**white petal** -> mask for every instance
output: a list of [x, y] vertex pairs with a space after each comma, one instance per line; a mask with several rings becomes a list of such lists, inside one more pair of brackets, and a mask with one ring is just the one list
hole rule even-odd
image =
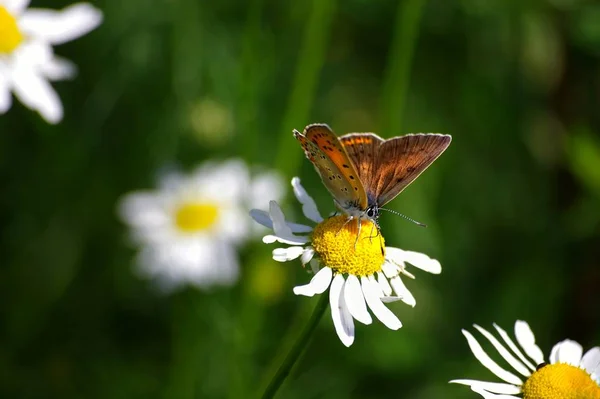
[[500, 354], [515, 370], [525, 377], [527, 377], [531, 375], [527, 368], [512, 355], [493, 335], [486, 330], [475, 324], [474, 327], [483, 335], [488, 339]]
[[485, 399], [519, 399], [520, 395], [515, 396], [511, 395], [497, 394], [491, 393], [487, 391], [481, 387], [477, 386], [472, 386], [471, 389], [474, 392], [479, 394]]
[[466, 379], [457, 379], [449, 381], [451, 383], [455, 383], [482, 388], [492, 393], [513, 395], [514, 394], [519, 394], [521, 391], [520, 387], [511, 384], [499, 383], [488, 382], [476, 380]]
[[11, 83], [8, 76], [6, 72], [2, 70], [2, 66], [0, 64], [0, 114], [7, 112], [10, 108], [12, 104]]
[[583, 350], [580, 344], [574, 341], [570, 340], [565, 340], [558, 343], [553, 347], [551, 357], [551, 363], [566, 363], [574, 366], [579, 367], [582, 359], [582, 354]]
[[385, 296], [385, 295], [382, 288], [378, 283], [375, 278], [374, 275], [370, 275], [365, 278], [368, 278], [373, 291], [376, 292], [378, 297], [381, 298]]
[[[258, 223], [268, 228], [273, 229], [273, 223], [269, 216], [268, 212], [262, 210], [256, 209], [252, 209], [250, 212], [250, 216]], [[298, 224], [289, 222], [286, 222], [286, 225], [290, 228], [293, 233], [307, 233], [312, 232], [313, 228], [302, 224]]]
[[396, 330], [402, 327], [402, 324], [395, 314], [392, 312], [382, 303], [378, 293], [378, 287], [373, 287], [371, 281], [365, 277], [361, 277], [361, 283], [364, 297], [369, 307], [376, 317], [387, 327], [393, 330]]
[[[399, 275], [401, 269], [397, 264], [393, 263], [388, 260], [386, 260], [382, 266], [382, 270], [384, 274], [387, 278], [391, 278]], [[387, 253], [388, 249], [386, 249]]]
[[386, 260], [387, 260], [393, 263], [402, 267], [404, 267], [404, 255], [405, 251], [399, 248], [391, 247], [386, 247], [386, 252], [385, 256]]
[[313, 248], [312, 247], [308, 247], [304, 249], [304, 250], [301, 257], [301, 261], [302, 265], [305, 265], [311, 261], [313, 257], [315, 252]]
[[405, 303], [410, 306], [414, 307], [416, 304], [416, 300], [412, 294], [407, 288], [399, 276], [397, 276], [390, 279], [390, 283], [399, 298]]
[[[536, 367], [529, 361], [509, 336], [506, 331], [494, 323], [494, 326], [504, 341], [509, 347], [518, 357], [531, 371], [535, 371]], [[531, 375], [531, 372], [527, 375]]]
[[37, 40], [31, 40], [23, 43], [13, 54], [13, 69], [15, 70], [30, 69], [37, 72], [44, 64], [52, 61], [55, 56], [51, 45], [45, 42]]
[[272, 254], [275, 261], [281, 262], [285, 262], [290, 261], [297, 258], [302, 255], [304, 251], [304, 247], [294, 246], [296, 247], [281, 248], [277, 248], [273, 250]]
[[8, 10], [13, 17], [17, 17], [18, 16], [29, 6], [30, 0], [2, 0], [0, 3]]
[[313, 231], [313, 227], [302, 224], [299, 224], [290, 222], [286, 222], [287, 226], [290, 228], [293, 233], [309, 233]]
[[291, 239], [279, 237], [280, 236], [271, 235], [267, 235], [263, 237], [262, 241], [266, 244], [270, 244], [276, 242], [277, 242], [290, 245], [301, 245], [305, 244], [309, 241], [308, 237], [295, 236], [295, 238]]
[[211, 199], [215, 201], [228, 202], [233, 204], [237, 204], [246, 199], [248, 188], [250, 184], [250, 176], [247, 164], [242, 160], [236, 158], [221, 162], [206, 162], [200, 165], [191, 173], [187, 177], [188, 182], [184, 186], [188, 190], [187, 194], [192, 198], [199, 197], [204, 200]]
[[533, 360], [536, 365], [538, 365], [544, 362], [544, 358], [543, 353], [539, 347], [535, 343], [535, 337], [527, 322], [519, 320], [515, 324], [515, 336], [517, 341], [523, 349], [528, 356]]
[[268, 212], [262, 210], [256, 209], [251, 209], [249, 213], [252, 218], [258, 223], [265, 227], [272, 229], [273, 229], [273, 223], [270, 218]]
[[324, 292], [329, 286], [332, 280], [333, 272], [329, 267], [324, 267], [316, 273], [308, 284], [301, 286], [297, 286], [293, 288], [294, 294], [312, 297], [316, 294], [320, 294]]
[[404, 260], [414, 266], [420, 269], [433, 274], [440, 274], [442, 269], [439, 261], [419, 252], [408, 251], [404, 251]]
[[476, 358], [481, 364], [505, 382], [516, 385], [521, 386], [522, 382], [520, 378], [502, 368], [488, 356], [476, 339], [467, 331], [463, 329], [462, 332], [467, 339], [469, 347]]
[[584, 354], [581, 363], [581, 367], [585, 370], [590, 374], [596, 374], [596, 375], [600, 374], [600, 347], [593, 347]]
[[332, 318], [337, 335], [345, 346], [349, 347], [354, 342], [354, 324], [351, 316], [346, 306], [342, 293], [342, 289], [344, 285], [344, 279], [342, 275], [338, 273], [334, 278], [331, 284], [330, 293], [330, 305]]
[[302, 205], [302, 209], [305, 216], [309, 219], [319, 224], [323, 219], [318, 210], [315, 201], [310, 197], [306, 191], [300, 183], [300, 179], [297, 177], [292, 178], [292, 185], [295, 196]]
[[354, 318], [364, 324], [368, 325], [372, 323], [371, 315], [368, 312], [364, 297], [362, 292], [360, 283], [357, 277], [353, 275], [349, 275], [344, 286], [344, 298], [350, 313]]
[[154, 278], [166, 290], [170, 290], [178, 286], [186, 284], [192, 284], [201, 288], [207, 288], [214, 285], [230, 285], [236, 281], [238, 274], [237, 251], [228, 243], [210, 238], [197, 238], [185, 240], [180, 239], [158, 245], [145, 246], [140, 253], [138, 260], [139, 273]]
[[73, 40], [82, 36], [99, 26], [103, 19], [102, 12], [88, 3], [77, 3], [58, 11], [43, 9], [30, 9], [25, 12], [19, 20], [19, 27], [23, 32], [35, 37], [40, 38], [54, 45], [61, 44]]
[[286, 223], [284, 215], [281, 209], [276, 201], [270, 201], [269, 206], [269, 214], [273, 224], [273, 229], [276, 235], [280, 240], [279, 241], [283, 240], [291, 242], [303, 243], [307, 243], [309, 241], [308, 237], [294, 235], [290, 227]]
[[385, 296], [390, 296], [392, 293], [392, 288], [389, 283], [388, 280], [382, 272], [377, 272], [378, 282]]
[[29, 68], [25, 69], [20, 68], [17, 70], [13, 71], [14, 92], [17, 97], [23, 104], [32, 109], [38, 111], [41, 115], [48, 123], [55, 124], [61, 120], [63, 115], [63, 109], [60, 99], [54, 90], [46, 80]]
[[402, 298], [397, 296], [384, 296], [379, 299], [385, 304], [390, 303], [397, 302], [402, 300]]
[[120, 218], [129, 224], [135, 227], [141, 228], [145, 227], [150, 228], [159, 228], [169, 223], [170, 219], [163, 204], [159, 196], [151, 192], [139, 191], [126, 194], [119, 202], [117, 208]]
[[66, 80], [71, 79], [75, 77], [77, 73], [77, 68], [75, 64], [68, 60], [61, 57], [54, 56], [51, 59], [39, 66], [44, 76], [51, 81], [55, 81]]

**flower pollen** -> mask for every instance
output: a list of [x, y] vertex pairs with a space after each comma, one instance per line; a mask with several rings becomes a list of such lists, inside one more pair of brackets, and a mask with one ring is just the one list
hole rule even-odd
[[16, 20], [13, 15], [8, 12], [1, 4], [0, 6], [0, 54], [9, 54], [21, 44], [23, 37], [18, 28]]
[[215, 204], [207, 203], [184, 203], [175, 211], [175, 219], [177, 227], [184, 232], [194, 232], [208, 229], [210, 227], [216, 222], [219, 212], [219, 208]]
[[360, 235], [358, 229], [358, 219], [349, 221], [347, 216], [340, 215], [326, 219], [316, 226], [312, 234], [312, 246], [323, 264], [331, 268], [338, 273], [360, 276], [367, 276], [381, 270], [385, 257], [385, 249], [384, 240], [377, 226], [369, 220], [361, 220]]
[[543, 367], [532, 374], [522, 386], [523, 396], [524, 399], [600, 399], [600, 387], [594, 382], [586, 371], [580, 368], [564, 363], [555, 363]]

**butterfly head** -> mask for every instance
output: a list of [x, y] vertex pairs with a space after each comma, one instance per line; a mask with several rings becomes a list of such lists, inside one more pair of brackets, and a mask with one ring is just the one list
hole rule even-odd
[[378, 219], [379, 215], [379, 208], [377, 204], [375, 204], [370, 206], [365, 210], [364, 215], [369, 219], [375, 222]]

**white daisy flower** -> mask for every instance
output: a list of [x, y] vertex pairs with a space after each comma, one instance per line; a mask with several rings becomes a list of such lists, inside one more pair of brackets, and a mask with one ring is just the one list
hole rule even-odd
[[77, 67], [69, 61], [54, 55], [52, 45], [58, 45], [79, 38], [99, 26], [102, 20], [102, 13], [89, 3], [77, 3], [59, 11], [44, 9], [27, 8], [30, 0], [0, 0], [0, 114], [7, 112], [12, 104], [11, 91], [26, 106], [38, 112], [49, 123], [57, 123], [63, 118], [63, 108], [60, 99], [49, 82], [68, 79], [75, 76]]
[[582, 346], [575, 341], [565, 340], [558, 343], [553, 347], [549, 357], [549, 363], [545, 362], [543, 352], [535, 343], [535, 337], [526, 321], [516, 321], [514, 334], [521, 350], [504, 330], [495, 324], [494, 326], [503, 343], [486, 330], [477, 325], [473, 325], [494, 347], [500, 355], [522, 378], [498, 365], [482, 348], [478, 341], [467, 330], [462, 330], [471, 350], [479, 362], [505, 383], [500, 383], [466, 379], [453, 380], [449, 382], [469, 385], [472, 390], [486, 399], [504, 399], [515, 398], [538, 399], [600, 399], [600, 347], [595, 347], [583, 354]]
[[280, 197], [283, 191], [281, 181], [275, 174], [263, 174], [251, 179], [246, 165], [237, 159], [221, 163], [206, 163], [187, 176], [172, 171], [164, 176], [157, 191], [134, 192], [126, 195], [119, 204], [120, 217], [132, 228], [134, 241], [142, 247], [138, 259], [139, 272], [144, 276], [154, 278], [167, 291], [188, 283], [201, 288], [207, 288], [214, 285], [231, 285], [237, 281], [239, 270], [236, 248], [247, 239], [252, 228], [246, 214], [248, 208], [258, 201], [258, 189], [265, 195]]
[[363, 220], [359, 233], [355, 219], [349, 222], [347, 215], [341, 215], [323, 219], [318, 211], [314, 200], [306, 193], [298, 178], [293, 178], [292, 183], [295, 196], [302, 205], [304, 215], [317, 225], [313, 227], [305, 225], [287, 222], [281, 209], [275, 200], [270, 202], [269, 212], [253, 209], [250, 214], [257, 222], [274, 230], [274, 234], [265, 236], [262, 242], [269, 243], [278, 242], [292, 246], [285, 248], [278, 248], [273, 251], [273, 258], [277, 261], [283, 262], [300, 258], [302, 264], [310, 263], [314, 276], [308, 284], [295, 287], [293, 291], [297, 295], [312, 296], [323, 293], [329, 288], [331, 313], [336, 332], [344, 345], [349, 346], [354, 342], [354, 319], [364, 324], [372, 324], [372, 318], [368, 309], [386, 326], [393, 330], [399, 329], [402, 325], [398, 317], [387, 308], [384, 303], [400, 300], [411, 306], [416, 304], [415, 299], [400, 278], [401, 274], [414, 278], [406, 269], [406, 262], [428, 272], [437, 274], [441, 272], [441, 266], [438, 261], [420, 253], [385, 246], [383, 237], [372, 222]]

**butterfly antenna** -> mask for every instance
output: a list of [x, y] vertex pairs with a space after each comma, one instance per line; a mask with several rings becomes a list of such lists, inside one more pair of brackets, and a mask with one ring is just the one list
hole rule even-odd
[[391, 213], [395, 214], [405, 219], [418, 225], [422, 227], [427, 227], [427, 225], [423, 223], [417, 221], [405, 215], [393, 210], [384, 208], [379, 208], [379, 210], [384, 210]]

